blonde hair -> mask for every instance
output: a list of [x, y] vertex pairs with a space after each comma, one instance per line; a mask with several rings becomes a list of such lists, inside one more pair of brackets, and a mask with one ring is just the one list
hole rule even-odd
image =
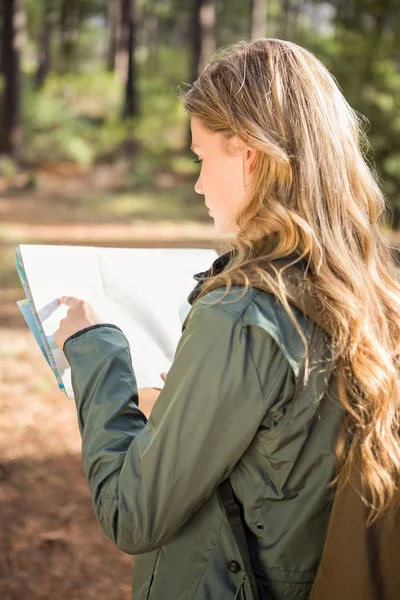
[[338, 395], [346, 411], [345, 423], [337, 444], [338, 474], [345, 465], [359, 465], [363, 483], [363, 498], [369, 505], [369, 523], [397, 504], [400, 479], [399, 398], [400, 282], [391, 246], [381, 228], [390, 211], [375, 176], [367, 164], [359, 147], [367, 145], [360, 118], [343, 97], [333, 76], [311, 52], [293, 43], [276, 39], [260, 39], [253, 42], [241, 42], [218, 51], [195, 82], [180, 94], [185, 110], [210, 131], [220, 132], [227, 141], [235, 135], [246, 145], [258, 150], [247, 207], [237, 217], [238, 233], [230, 245], [234, 255], [225, 270], [205, 281], [201, 295], [217, 287], [226, 287], [228, 292], [232, 284], [262, 287], [263, 283], [273, 289], [294, 323], [307, 348], [306, 339], [291, 310], [281, 270], [275, 268], [272, 276], [261, 265], [295, 253], [309, 264], [314, 292], [323, 304], [325, 314], [331, 325]]

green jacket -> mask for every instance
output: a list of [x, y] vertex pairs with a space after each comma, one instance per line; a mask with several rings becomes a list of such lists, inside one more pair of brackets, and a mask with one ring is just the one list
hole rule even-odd
[[305, 390], [300, 386], [305, 346], [281, 304], [272, 294], [250, 288], [241, 299], [242, 287], [234, 286], [224, 301], [214, 306], [208, 304], [224, 292], [219, 289], [207, 294], [192, 306], [165, 385], [147, 422], [138, 405], [138, 393], [128, 342], [121, 330], [111, 325], [99, 325], [80, 331], [65, 342], [64, 350], [71, 367], [82, 445], [83, 467], [92, 495], [95, 515], [107, 536], [123, 551], [134, 555], [133, 600], [251, 600], [251, 590], [241, 567], [241, 559], [215, 488], [229, 475], [235, 493], [244, 508], [244, 517], [249, 530], [249, 542], [261, 598], [279, 600], [308, 598], [322, 551], [333, 495], [325, 489], [335, 469], [334, 447], [342, 414], [335, 397], [332, 365], [324, 331], [294, 307], [294, 311], [309, 341], [315, 333], [317, 361]]

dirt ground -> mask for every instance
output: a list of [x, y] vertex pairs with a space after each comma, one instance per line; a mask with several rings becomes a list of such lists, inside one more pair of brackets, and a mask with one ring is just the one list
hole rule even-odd
[[[18, 243], [57, 243], [120, 246], [180, 246], [213, 247], [213, 225], [199, 219], [178, 223], [158, 222], [149, 214], [136, 223], [134, 213], [114, 220], [103, 215], [95, 219], [89, 217], [93, 201], [85, 208], [82, 198], [83, 183], [68, 190], [68, 179], [51, 175], [38, 191], [3, 191], [0, 196], [0, 494], [0, 600], [130, 600], [133, 557], [122, 553], [104, 535], [93, 515], [90, 496], [81, 466], [80, 441], [74, 404], [57, 388], [55, 379], [19, 313], [14, 301], [24, 297], [14, 270], [14, 250]], [[61, 188], [63, 192], [62, 199], [57, 194]]]
[[80, 441], [73, 402], [56, 389], [55, 381], [31, 335], [26, 329], [1, 327], [0, 332], [1, 388], [0, 465], [0, 600], [57, 599], [63, 600], [104, 599], [130, 599], [130, 583], [133, 559], [116, 549], [103, 534], [93, 516], [90, 497], [81, 467], [80, 452]]

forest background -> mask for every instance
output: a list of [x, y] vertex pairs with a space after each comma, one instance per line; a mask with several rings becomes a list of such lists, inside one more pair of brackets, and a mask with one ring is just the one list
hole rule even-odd
[[113, 246], [215, 246], [215, 232], [206, 208], [192, 188], [199, 168], [189, 150], [188, 120], [177, 97], [179, 88], [194, 80], [217, 48], [242, 40], [273, 37], [294, 41], [312, 50], [332, 72], [349, 103], [363, 118], [370, 145], [366, 157], [381, 181], [390, 210], [384, 231], [397, 244], [400, 221], [400, 0], [101, 0], [0, 0], [0, 28], [0, 600], [47, 600], [55, 596], [61, 600], [129, 600], [132, 558], [119, 552], [103, 535], [92, 514], [89, 494], [80, 465], [80, 444], [74, 407], [56, 390], [52, 376], [14, 304], [23, 295], [14, 267], [14, 248], [20, 243], [54, 243]]

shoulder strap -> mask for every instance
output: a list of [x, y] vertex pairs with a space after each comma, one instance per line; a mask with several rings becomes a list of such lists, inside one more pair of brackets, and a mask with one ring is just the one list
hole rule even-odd
[[[253, 597], [253, 600], [260, 600], [255, 577], [252, 566], [248, 548], [245, 530], [245, 524], [241, 517], [240, 505], [234, 494], [229, 478], [227, 478], [218, 486], [218, 492], [231, 529], [239, 550], [243, 564], [244, 570], [248, 578]], [[295, 306], [317, 323], [321, 327], [326, 331], [331, 334], [329, 324], [325, 318], [324, 312], [320, 302], [312, 293], [303, 275], [302, 270], [295, 265], [287, 269], [283, 274], [283, 278], [285, 282], [288, 293], [288, 301]], [[280, 262], [284, 265], [284, 259], [281, 261], [273, 261], [276, 263]], [[266, 291], [266, 287], [263, 286], [262, 290]]]
[[243, 564], [243, 568], [248, 578], [253, 597], [253, 600], [260, 600], [256, 582], [251, 563], [247, 542], [244, 525], [241, 517], [239, 504], [234, 494], [232, 486], [228, 477], [218, 486], [218, 492], [227, 517], [227, 519], [238, 547]]
[[[316, 295], [310, 278], [305, 275], [302, 262], [298, 262], [285, 270], [282, 274], [282, 279], [284, 280], [287, 294], [288, 302], [296, 307], [315, 322], [330, 335], [334, 335], [332, 325], [326, 314], [325, 308], [320, 298]], [[275, 267], [282, 267], [290, 263], [292, 259], [285, 257], [272, 261]], [[268, 264], [264, 266], [266, 270], [273, 273], [272, 267]], [[268, 289], [265, 283], [261, 289], [274, 293], [272, 289]]]

